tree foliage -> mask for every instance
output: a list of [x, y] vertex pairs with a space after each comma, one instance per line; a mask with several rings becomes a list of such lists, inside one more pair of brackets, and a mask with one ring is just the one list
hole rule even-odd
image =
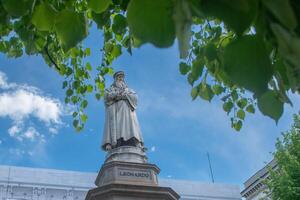
[[267, 181], [267, 185], [271, 193], [272, 200], [281, 200], [300, 199], [300, 115], [294, 115], [294, 123], [290, 131], [283, 134], [283, 139], [277, 141], [276, 146], [276, 151], [274, 154], [277, 163], [277, 167], [273, 170], [271, 169], [269, 178]]
[[[254, 113], [256, 106], [263, 114], [273, 118], [277, 123], [283, 112], [284, 103], [293, 104], [288, 97], [288, 92], [299, 93], [300, 89], [300, 4], [295, 0], [117, 0], [0, 0], [0, 51], [10, 57], [20, 57], [25, 53], [29, 55], [41, 55], [49, 66], [53, 66], [59, 74], [64, 77], [63, 87], [66, 91], [65, 102], [77, 105], [77, 110], [73, 113], [75, 129], [81, 130], [87, 118], [83, 111], [87, 105], [86, 94], [94, 92], [97, 99], [102, 98], [104, 91], [106, 74], [113, 74], [112, 62], [126, 50], [131, 55], [133, 48], [137, 48], [146, 43], [150, 43], [159, 48], [166, 48], [171, 46], [177, 38], [179, 49], [179, 55], [182, 60], [179, 64], [179, 72], [187, 77], [187, 82], [192, 86], [191, 95], [193, 99], [200, 98], [210, 101], [215, 97], [220, 98], [223, 103], [223, 109], [230, 117], [232, 127], [237, 130], [241, 129], [246, 113]], [[94, 23], [103, 34], [105, 44], [101, 47], [102, 59], [99, 66], [91, 66], [87, 58], [91, 52], [90, 48], [82, 46], [82, 41], [89, 35], [88, 30]], [[91, 71], [97, 70], [96, 76]]]

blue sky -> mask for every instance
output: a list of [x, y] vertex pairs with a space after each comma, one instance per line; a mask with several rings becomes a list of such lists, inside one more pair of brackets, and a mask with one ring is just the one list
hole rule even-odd
[[[116, 69], [125, 71], [127, 84], [137, 92], [139, 97], [138, 117], [148, 152], [149, 161], [158, 165], [161, 169], [160, 177], [168, 178], [194, 180], [206, 182], [210, 181], [209, 169], [206, 152], [210, 154], [215, 181], [240, 185], [272, 158], [270, 152], [274, 151], [274, 146], [276, 139], [282, 131], [288, 130], [292, 122], [292, 114], [300, 110], [299, 97], [292, 96], [294, 107], [286, 106], [284, 114], [277, 125], [269, 118], [262, 116], [258, 111], [253, 115], [247, 115], [243, 128], [240, 132], [236, 132], [230, 128], [230, 118], [223, 112], [221, 103], [217, 98], [210, 103], [199, 99], [192, 101], [190, 95], [190, 88], [185, 77], [180, 74], [178, 68], [179, 58], [176, 43], [173, 47], [166, 49], [158, 49], [150, 45], [145, 45], [134, 51], [133, 56], [124, 53], [113, 65]], [[1, 53], [0, 61], [0, 164], [22, 166], [94, 172], [98, 171], [104, 159], [105, 153], [99, 149], [104, 121], [104, 108], [103, 101], [98, 101], [89, 95], [89, 104], [87, 111], [89, 118], [85, 129], [78, 135], [71, 126], [72, 118], [67, 112], [68, 108], [64, 103], [64, 92], [61, 88], [63, 79], [52, 69], [48, 67], [40, 57], [33, 57], [24, 56], [18, 59], [8, 59]], [[92, 54], [88, 59], [94, 66], [100, 63], [101, 55], [98, 49], [102, 46], [102, 34], [93, 29], [89, 38], [84, 41], [84, 46], [92, 46]], [[111, 77], [106, 84], [111, 84]]]

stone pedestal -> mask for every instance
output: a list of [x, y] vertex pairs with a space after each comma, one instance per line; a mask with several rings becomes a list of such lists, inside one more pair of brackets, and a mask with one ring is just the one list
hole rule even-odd
[[112, 150], [107, 154], [105, 163], [102, 166], [95, 181], [97, 188], [89, 190], [85, 200], [178, 200], [179, 196], [172, 188], [158, 186], [158, 180], [157, 176], [160, 170], [156, 165], [147, 163], [147, 158], [144, 151], [141, 148], [125, 146], [126, 147], [120, 147]]

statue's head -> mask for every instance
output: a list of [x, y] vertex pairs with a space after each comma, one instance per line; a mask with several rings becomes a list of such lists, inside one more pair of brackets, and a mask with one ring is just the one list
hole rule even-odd
[[114, 84], [118, 87], [126, 87], [125, 80], [124, 81], [125, 75], [126, 74], [122, 71], [117, 71], [113, 76], [114, 80]]

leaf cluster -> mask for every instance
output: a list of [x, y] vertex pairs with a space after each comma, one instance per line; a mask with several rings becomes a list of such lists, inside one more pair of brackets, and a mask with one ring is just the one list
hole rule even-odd
[[[146, 43], [150, 43], [159, 48], [166, 48], [172, 46], [177, 38], [181, 61], [179, 65], [180, 73], [186, 76], [188, 83], [192, 86], [191, 95], [193, 99], [199, 97], [210, 102], [214, 97], [219, 97], [223, 103], [223, 110], [230, 116], [232, 128], [240, 130], [247, 113], [255, 113], [256, 106], [264, 114], [278, 122], [284, 110], [284, 104], [292, 104], [287, 92], [300, 93], [300, 4], [295, 0], [162, 0], [49, 0], [0, 0], [0, 51], [10, 57], [20, 57], [25, 53], [29, 55], [41, 55], [47, 64], [53, 67], [65, 80], [62, 87], [66, 90], [66, 103], [74, 104], [76, 108], [73, 126], [80, 131], [87, 119], [84, 110], [88, 104], [86, 98], [86, 94], [94, 92], [96, 98], [100, 99], [103, 95], [105, 86], [105, 77], [113, 73], [112, 62], [126, 51], [130, 54], [137, 48]], [[97, 25], [104, 38], [104, 45], [100, 48], [101, 63], [96, 67], [87, 62], [88, 58], [92, 53], [89, 47], [83, 47], [82, 42], [89, 34], [89, 29], [93, 24]]]
[[276, 152], [274, 153], [274, 157], [277, 163], [276, 169], [270, 169], [270, 175], [266, 183], [268, 187], [271, 194], [272, 199], [277, 200], [281, 200], [300, 199], [300, 114], [294, 116], [294, 123], [290, 131], [288, 131], [282, 135], [284, 139], [280, 140], [278, 138], [276, 145]]

